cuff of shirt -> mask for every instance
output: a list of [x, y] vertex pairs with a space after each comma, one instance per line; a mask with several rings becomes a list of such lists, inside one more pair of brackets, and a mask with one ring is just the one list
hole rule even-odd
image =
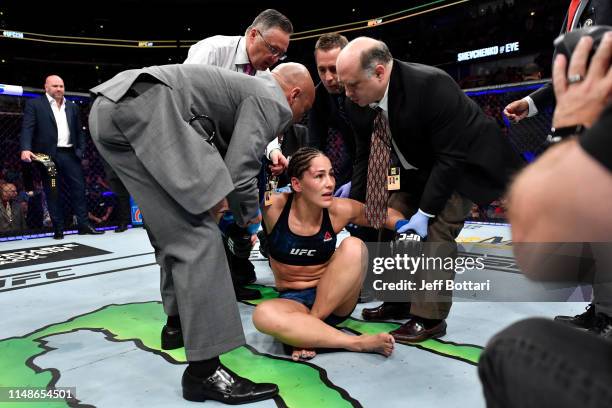
[[420, 209], [417, 211], [423, 215], [427, 216], [429, 218], [433, 218], [436, 216], [425, 212]]
[[280, 152], [281, 148], [278, 139], [279, 138], [276, 138], [273, 140], [267, 145], [265, 154], [266, 158], [268, 158], [270, 161], [270, 155], [273, 150], [279, 150]]
[[522, 98], [529, 104], [528, 113], [527, 117], [531, 117], [536, 115], [538, 114], [538, 110], [532, 98], [528, 96], [524, 97], [526, 98]]

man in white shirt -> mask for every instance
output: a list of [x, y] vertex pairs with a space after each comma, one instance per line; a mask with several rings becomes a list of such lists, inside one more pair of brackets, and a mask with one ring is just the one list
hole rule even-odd
[[79, 234], [103, 234], [90, 225], [88, 220], [85, 193], [85, 184], [81, 166], [81, 161], [85, 147], [85, 136], [81, 125], [79, 110], [76, 104], [64, 98], [64, 82], [58, 75], [51, 75], [46, 78], [45, 85], [45, 95], [35, 99], [28, 100], [25, 107], [20, 138], [22, 161], [29, 162], [36, 158], [35, 153], [43, 153], [49, 155], [55, 164], [57, 171], [57, 185], [56, 190], [52, 190], [49, 178], [45, 177], [43, 183], [48, 206], [54, 229], [54, 239], [62, 239], [64, 224], [64, 206], [62, 197], [60, 193], [62, 185], [66, 183], [70, 192], [71, 205], [77, 218]]
[[226, 36], [218, 35], [201, 40], [190, 48], [184, 64], [203, 64], [212, 65], [251, 75], [255, 75], [267, 70], [273, 65], [286, 58], [286, 54], [289, 44], [290, 36], [293, 32], [293, 26], [287, 17], [273, 9], [267, 9], [258, 15], [253, 22], [247, 29], [244, 36]]

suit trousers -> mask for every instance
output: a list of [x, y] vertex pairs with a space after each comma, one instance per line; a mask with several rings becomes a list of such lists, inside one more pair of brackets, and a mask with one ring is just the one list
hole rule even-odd
[[126, 188], [110, 165], [104, 160], [102, 160], [105, 174], [110, 186], [117, 199], [117, 206], [118, 214], [117, 221], [121, 224], [131, 224], [131, 216], [130, 195]]
[[[450, 197], [442, 211], [429, 223], [427, 242], [451, 244], [439, 246], [436, 253], [427, 255], [443, 258], [448, 257], [456, 257], [457, 251], [455, 240], [463, 228], [464, 222], [472, 206], [472, 202], [468, 199], [455, 192]], [[445, 319], [449, 314], [452, 304], [452, 292], [441, 290], [434, 297], [443, 301], [435, 301], [424, 299], [411, 302], [410, 313], [419, 317], [431, 319]], [[391, 194], [388, 205], [402, 213], [407, 218], [411, 217], [418, 209], [419, 196], [408, 192], [401, 191]], [[424, 277], [430, 281], [440, 277], [441, 273], [434, 272]], [[444, 273], [446, 279], [454, 279], [454, 274]]]
[[69, 192], [71, 206], [77, 218], [77, 223], [79, 227], [89, 224], [85, 194], [85, 183], [80, 160], [77, 156], [73, 148], [58, 148], [56, 154], [53, 158], [57, 171], [57, 201], [51, 193], [50, 178], [46, 175], [42, 177], [43, 184], [50, 216], [55, 229], [63, 229], [65, 216], [64, 212], [65, 204], [62, 190], [66, 187]]
[[[245, 339], [219, 229], [208, 210], [201, 214], [190, 213], [168, 194], [135, 153], [134, 147], [113, 122], [112, 111], [121, 109], [122, 102], [127, 102], [130, 98], [124, 98], [116, 104], [100, 95], [94, 102], [90, 115], [90, 129], [93, 140], [100, 153], [112, 167], [140, 207], [156, 249], [156, 260], [167, 279], [171, 279], [171, 284], [165, 284], [168, 289], [173, 289], [182, 327], [186, 354], [189, 362], [212, 358], [245, 344]], [[164, 140], [148, 140], [140, 135], [139, 140], [145, 140], [149, 143], [164, 143]], [[158, 138], [164, 138], [164, 134], [157, 134]]]

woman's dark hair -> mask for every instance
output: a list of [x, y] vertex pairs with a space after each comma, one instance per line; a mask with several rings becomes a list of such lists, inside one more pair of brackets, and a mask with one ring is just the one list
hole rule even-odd
[[293, 177], [300, 179], [305, 171], [310, 167], [311, 160], [318, 156], [326, 156], [323, 152], [315, 148], [311, 147], [302, 147], [295, 152], [291, 157], [288, 167], [287, 173], [290, 180]]

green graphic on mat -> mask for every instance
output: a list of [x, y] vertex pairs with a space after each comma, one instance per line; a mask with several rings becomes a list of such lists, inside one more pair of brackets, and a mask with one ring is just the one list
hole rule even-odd
[[[160, 302], [146, 302], [120, 305], [109, 305], [93, 312], [78, 316], [67, 321], [47, 326], [23, 337], [0, 340], [0, 387], [15, 387], [46, 388], [57, 381], [57, 370], [45, 367], [38, 369], [33, 361], [38, 356], [48, 352], [43, 343], [46, 337], [82, 330], [103, 331], [112, 341], [134, 341], [137, 346], [147, 351], [153, 351], [164, 356], [173, 363], [185, 363], [184, 349], [166, 351], [161, 349], [159, 331], [166, 319]], [[278, 385], [283, 402], [290, 407], [310, 407], [315, 406], [338, 407], [351, 407], [355, 401], [343, 390], [333, 384], [326, 376], [325, 371], [311, 365], [293, 362], [289, 359], [282, 359], [260, 354], [248, 347], [242, 347], [221, 355], [221, 361], [233, 371], [256, 382], [270, 382]], [[482, 350], [479, 346], [453, 344], [438, 340], [429, 340], [415, 345], [415, 347], [472, 364], [476, 364]], [[391, 331], [399, 326], [395, 323], [370, 322], [348, 319], [341, 326], [357, 333], [372, 334]], [[262, 293], [263, 299], [248, 303], [255, 305], [267, 299], [276, 298], [278, 294], [273, 288], [256, 285], [250, 285]], [[67, 401], [44, 402], [45, 407], [68, 407]], [[11, 403], [0, 402], [0, 407], [24, 408], [24, 402]], [[85, 404], [95, 404], [95, 401], [80, 401]]]

